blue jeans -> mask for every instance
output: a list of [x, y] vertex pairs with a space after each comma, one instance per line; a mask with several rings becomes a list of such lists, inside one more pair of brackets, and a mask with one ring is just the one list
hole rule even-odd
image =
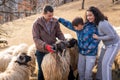
[[38, 80], [44, 80], [43, 71], [42, 73], [41, 65], [43, 58], [46, 54], [46, 53], [41, 52], [37, 50], [35, 54], [37, 59], [38, 67]]
[[87, 56], [81, 55], [79, 52], [78, 66], [79, 79], [80, 78], [79, 80], [93, 80], [92, 77], [92, 70], [95, 64], [96, 56]]

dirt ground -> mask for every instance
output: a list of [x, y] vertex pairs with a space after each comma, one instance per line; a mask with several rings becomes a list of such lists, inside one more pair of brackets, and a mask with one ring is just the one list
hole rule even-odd
[[[120, 27], [120, 3], [114, 4], [112, 4], [112, 0], [111, 1], [109, 0], [101, 0], [103, 1], [95, 0], [84, 0], [86, 1], [85, 4], [85, 9], [83, 10], [81, 10], [81, 0], [80, 1], [76, 1], [72, 3], [68, 3], [64, 5], [60, 6], [56, 8], [55, 9], [55, 14], [54, 14], [55, 16], [62, 17], [71, 21], [74, 17], [79, 16], [83, 17], [84, 19], [84, 15], [86, 10], [89, 6], [95, 6], [99, 8], [107, 17], [108, 15], [109, 22], [113, 25], [117, 27]], [[1, 26], [5, 28], [8, 33], [10, 37], [7, 38], [8, 42], [9, 42], [9, 46], [14, 45], [16, 45], [22, 43], [26, 43], [30, 45], [33, 43], [32, 36], [32, 24], [33, 24], [35, 19], [41, 15], [42, 14], [35, 14], [37, 15], [33, 15], [29, 17], [23, 18], [10, 22], [6, 23], [2, 25], [0, 25]], [[61, 30], [62, 28], [63, 33], [69, 33], [75, 37], [76, 37], [76, 36], [74, 32], [67, 29], [61, 25]]]
[[[55, 14], [54, 14], [55, 16], [62, 17], [71, 21], [74, 17], [80, 16], [84, 18], [85, 13], [86, 9], [90, 6], [95, 6], [99, 8], [108, 18], [110, 23], [115, 26], [118, 27], [120, 27], [120, 2], [116, 3], [117, 4], [112, 4], [112, 0], [85, 0], [85, 8], [83, 11], [81, 8], [81, 1], [83, 0], [78, 0], [80, 1], [76, 1], [72, 3], [68, 3], [64, 5], [60, 6], [56, 8], [55, 9]], [[32, 25], [37, 17], [38, 17], [42, 14], [35, 14], [37, 15], [33, 15], [29, 17], [23, 18], [10, 22], [6, 23], [2, 25], [0, 25], [0, 26], [4, 27], [4, 29], [8, 32], [9, 36], [9, 37], [5, 38], [8, 40], [8, 47], [13, 45], [17, 45], [23, 43], [27, 43], [29, 45], [33, 44], [32, 33]], [[62, 28], [63, 33], [68, 33], [75, 37], [76, 39], [76, 34], [73, 32], [67, 29], [61, 25], [61, 30]], [[116, 75], [112, 74], [114, 75], [114, 79], [112, 80], [120, 80], [120, 78], [118, 79], [116, 79]], [[0, 49], [1, 51], [5, 49]]]

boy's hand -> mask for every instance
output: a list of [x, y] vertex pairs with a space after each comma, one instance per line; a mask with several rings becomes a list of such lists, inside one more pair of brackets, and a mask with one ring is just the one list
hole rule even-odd
[[52, 17], [58, 20], [60, 18], [58, 16], [54, 16]]

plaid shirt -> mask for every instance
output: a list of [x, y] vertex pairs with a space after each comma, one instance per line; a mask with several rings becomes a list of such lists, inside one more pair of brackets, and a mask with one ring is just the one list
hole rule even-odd
[[97, 40], [92, 37], [94, 33], [95, 34], [98, 34], [98, 31], [96, 26], [95, 25], [95, 24], [89, 22], [85, 23], [84, 28], [81, 30], [75, 30], [71, 23], [71, 22], [68, 21], [62, 18], [59, 18], [58, 21], [63, 24], [63, 25], [71, 30], [75, 31], [77, 35], [78, 41], [78, 45], [80, 54], [82, 54], [88, 56], [93, 56], [97, 55], [98, 46], [99, 42], [99, 40]]

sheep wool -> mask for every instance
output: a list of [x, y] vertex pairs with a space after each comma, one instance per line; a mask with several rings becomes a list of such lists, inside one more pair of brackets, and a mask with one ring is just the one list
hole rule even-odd
[[31, 76], [37, 75], [37, 73], [35, 73], [36, 65], [36, 59], [35, 55], [36, 49], [35, 44], [32, 44], [28, 49], [27, 53], [30, 57], [31, 56], [32, 59], [31, 64], [31, 70], [30, 68], [31, 72]]
[[23, 65], [21, 65], [15, 62], [16, 58], [15, 56], [10, 63], [5, 71], [6, 72], [0, 73], [0, 80], [29, 80], [29, 75], [30, 71], [29, 70], [29, 66]]
[[25, 52], [26, 54], [28, 47], [28, 45], [24, 43], [22, 43], [18, 45], [13, 52], [14, 57], [15, 56], [19, 55], [17, 54], [19, 53], [22, 52], [20, 53]]
[[14, 55], [6, 54], [8, 53], [2, 54], [4, 53], [0, 54], [0, 72], [1, 72], [5, 71], [10, 61], [12, 60], [13, 56]]
[[43, 60], [41, 65], [43, 73], [45, 80], [68, 80], [69, 71], [70, 71], [69, 67], [70, 63], [70, 59], [69, 50], [67, 49], [61, 53], [50, 53], [44, 56]]

